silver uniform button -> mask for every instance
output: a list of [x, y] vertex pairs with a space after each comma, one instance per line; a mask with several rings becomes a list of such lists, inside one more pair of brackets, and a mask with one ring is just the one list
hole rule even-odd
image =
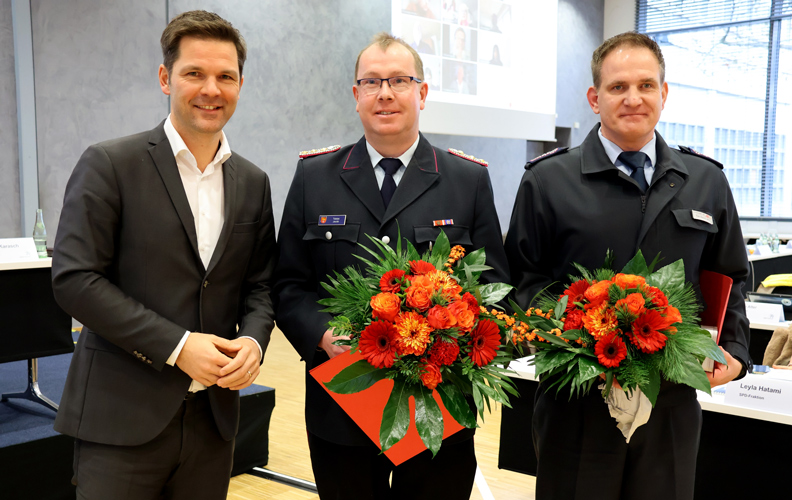
[[382, 242], [387, 245], [390, 243], [390, 239], [389, 236], [386, 235], [382, 237]]
[[332, 234], [330, 231], [327, 231], [325, 234], [325, 236], [327, 240], [331, 240], [333, 235]]

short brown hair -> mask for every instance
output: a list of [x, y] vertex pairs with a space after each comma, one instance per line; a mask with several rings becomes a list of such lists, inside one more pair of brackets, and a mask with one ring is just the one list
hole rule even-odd
[[658, 62], [660, 69], [660, 83], [664, 83], [665, 71], [665, 65], [663, 56], [660, 48], [656, 42], [647, 35], [635, 32], [626, 32], [610, 38], [605, 41], [594, 51], [591, 62], [591, 68], [594, 87], [598, 89], [601, 84], [601, 71], [603, 62], [607, 55], [615, 49], [624, 45], [641, 48], [647, 48], [654, 54]]
[[179, 56], [179, 49], [181, 40], [186, 37], [232, 42], [235, 46], [238, 58], [239, 71], [241, 76], [247, 52], [245, 41], [237, 29], [229, 22], [214, 13], [201, 10], [195, 10], [183, 13], [173, 18], [162, 33], [161, 40], [161, 46], [163, 54], [163, 63], [170, 76], [174, 64]]
[[[360, 60], [362, 53], [372, 46], [377, 45], [381, 50], [386, 51], [391, 44], [397, 43], [405, 47], [410, 52], [414, 59], [414, 64], [416, 73], [415, 77], [423, 81], [424, 79], [424, 73], [422, 59], [415, 49], [402, 39], [394, 36], [386, 32], [380, 32], [373, 37], [371, 42], [367, 46], [362, 49], [358, 55], [355, 67], [355, 80], [357, 80]], [[399, 75], [402, 76], [412, 76], [410, 75]]]

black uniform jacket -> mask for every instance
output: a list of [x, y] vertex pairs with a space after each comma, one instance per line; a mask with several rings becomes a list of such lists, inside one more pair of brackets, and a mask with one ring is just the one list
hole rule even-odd
[[[720, 167], [712, 161], [696, 155], [669, 148], [657, 133], [655, 173], [646, 194], [642, 195], [634, 180], [616, 168], [607, 156], [599, 138], [597, 124], [580, 146], [527, 164], [513, 210], [506, 243], [513, 285], [517, 287], [518, 303], [525, 308], [543, 288], [556, 281], [553, 290], [561, 292], [569, 274], [578, 275], [571, 263], [576, 262], [590, 269], [601, 267], [608, 249], [615, 251], [615, 269], [621, 269], [640, 249], [649, 263], [659, 252], [661, 260], [658, 267], [683, 259], [687, 278], [697, 289], [701, 269], [729, 275], [734, 281], [719, 345], [746, 365], [748, 361], [749, 328], [742, 290], [748, 276], [748, 262], [737, 212], [728, 183]], [[695, 218], [694, 211], [711, 215], [711, 223]]]
[[[501, 231], [493, 200], [493, 195], [487, 168], [434, 147], [421, 135], [418, 146], [387, 209], [382, 200], [364, 138], [337, 151], [300, 160], [286, 201], [278, 239], [281, 254], [276, 275], [276, 297], [278, 325], [306, 363], [308, 370], [328, 360], [326, 353], [317, 349], [331, 317], [316, 300], [329, 296], [319, 284], [335, 271], [362, 264], [354, 255], [371, 256], [358, 245], [372, 246], [366, 235], [389, 238], [391, 247], [395, 247], [399, 230], [422, 254], [444, 229], [452, 245], [462, 245], [468, 250], [486, 248], [487, 264], [495, 269], [482, 275], [482, 282], [508, 282], [508, 273]], [[308, 430], [323, 439], [340, 444], [361, 445], [371, 442], [312, 377], [306, 375], [306, 420]], [[321, 226], [318, 219], [325, 215], [345, 215], [347, 220], [344, 226]], [[434, 226], [433, 221], [453, 218], [453, 225]]]
[[[269, 292], [277, 258], [269, 179], [262, 170], [235, 153], [223, 164], [224, 224], [207, 269], [203, 266], [198, 249], [195, 224], [169, 141], [161, 124], [153, 130], [91, 146], [82, 155], [67, 184], [53, 258], [53, 287], [58, 303], [84, 326], [75, 350], [54, 429], [84, 440], [117, 445], [137, 445], [150, 441], [163, 430], [183, 402], [191, 382], [189, 375], [165, 363], [187, 330], [214, 334], [225, 338], [254, 337], [265, 350], [274, 324], [274, 309]], [[221, 435], [228, 441], [237, 433], [239, 405], [238, 392], [213, 386], [208, 389], [214, 417]]]

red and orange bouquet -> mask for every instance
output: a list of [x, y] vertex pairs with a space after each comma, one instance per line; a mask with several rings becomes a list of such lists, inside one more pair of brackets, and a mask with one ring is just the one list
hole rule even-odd
[[512, 287], [506, 284], [479, 284], [478, 280], [482, 272], [488, 269], [484, 248], [466, 255], [462, 246], [450, 247], [448, 238], [441, 232], [432, 249], [421, 257], [408, 240], [404, 252], [400, 240], [394, 250], [378, 239], [369, 237], [379, 251], [360, 246], [377, 258], [373, 260], [362, 259], [367, 267], [365, 275], [352, 266], [323, 285], [332, 297], [320, 300], [335, 317], [329, 325], [337, 336], [349, 336], [349, 340], [337, 340], [336, 344], [350, 344], [352, 353], [359, 351], [363, 358], [344, 369], [325, 385], [330, 391], [341, 394], [357, 393], [384, 379], [393, 379], [394, 386], [384, 410], [380, 433], [380, 444], [384, 452], [403, 438], [410, 422], [409, 397], [414, 398], [416, 427], [423, 443], [435, 454], [441, 446], [444, 426], [441, 411], [433, 395], [436, 390], [449, 414], [460, 424], [469, 428], [476, 428], [476, 416], [467, 401], [471, 398], [480, 414], [491, 400], [508, 405], [507, 393], [517, 394], [503, 367], [512, 359], [503, 349], [519, 322], [495, 309], [487, 310], [506, 296]]
[[518, 318], [531, 326], [531, 331], [516, 334], [513, 339], [517, 345], [529, 343], [538, 350], [534, 360], [537, 376], [549, 376], [553, 386], [570, 388], [570, 393], [586, 394], [603, 373], [606, 379], [605, 396], [609, 393], [615, 378], [627, 393], [638, 387], [654, 406], [662, 378], [710, 393], [710, 385], [701, 364], [706, 357], [725, 363], [723, 355], [709, 333], [698, 326], [699, 307], [691, 284], [685, 282], [684, 264], [681, 260], [653, 272], [656, 261], [648, 266], [640, 251], [618, 274], [611, 269], [612, 253], [608, 253], [604, 267], [592, 272], [576, 264], [581, 276], [571, 277], [571, 282], [560, 296], [545, 296], [539, 300], [539, 307], [523, 311], [513, 303]]

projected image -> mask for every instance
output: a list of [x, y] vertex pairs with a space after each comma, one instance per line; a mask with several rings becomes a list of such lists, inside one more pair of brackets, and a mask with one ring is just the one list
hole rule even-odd
[[477, 38], [478, 30], [467, 28], [461, 26], [443, 25], [443, 56], [446, 57], [464, 61], [477, 61]]
[[441, 0], [402, 0], [402, 12], [408, 14], [419, 16], [426, 18], [435, 20], [440, 18], [441, 6]]
[[438, 57], [434, 57], [423, 55], [421, 56], [424, 67], [424, 80], [428, 85], [430, 90], [438, 91], [441, 89], [442, 75], [442, 60]]
[[442, 20], [445, 22], [462, 26], [478, 28], [478, 0], [443, 0], [443, 4], [442, 8], [443, 14]]
[[404, 15], [402, 20], [404, 32], [404, 38], [419, 54], [440, 55], [441, 35], [441, 25], [438, 21], [433, 21], [414, 16]]
[[481, 0], [481, 8], [480, 29], [498, 33], [509, 33], [511, 26], [511, 5], [502, 1], [488, 0]]
[[443, 91], [467, 95], [477, 95], [477, 69], [476, 64], [459, 62], [445, 59], [443, 62]]
[[478, 60], [479, 64], [486, 64], [494, 66], [508, 66], [512, 63], [510, 59], [511, 45], [509, 40], [505, 35], [483, 31], [479, 31]]

